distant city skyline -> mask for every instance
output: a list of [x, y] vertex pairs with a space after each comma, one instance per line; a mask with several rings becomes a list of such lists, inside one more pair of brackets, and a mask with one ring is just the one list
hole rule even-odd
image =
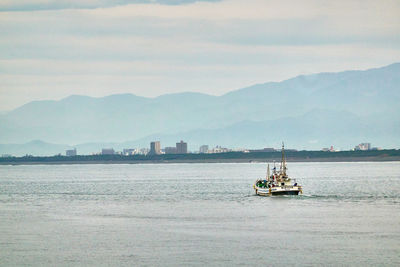
[[[57, 153], [31, 153], [30, 151], [26, 151], [19, 155], [11, 153], [4, 153], [0, 151], [0, 157], [4, 158], [7, 157], [32, 156], [60, 156], [64, 155], [68, 157], [80, 155], [121, 155], [125, 156], [144, 155], [178, 154], [215, 154], [233, 152], [251, 153], [258, 152], [277, 152], [281, 151], [281, 147], [277, 146], [276, 148], [272, 147], [262, 148], [261, 147], [252, 149], [248, 148], [224, 147], [217, 145], [209, 149], [209, 145], [201, 145], [198, 150], [190, 151], [186, 148], [188, 143], [181, 141], [177, 143], [175, 147], [169, 147], [167, 146], [163, 148], [160, 141], [154, 141], [150, 142], [150, 147], [136, 147], [124, 148], [120, 151], [116, 150], [112, 147], [106, 148], [102, 148], [100, 152], [94, 151], [83, 153], [79, 152], [76, 148], [70, 149], [66, 149], [64, 154], [58, 151], [54, 151]], [[328, 148], [306, 150], [295, 147], [286, 147], [285, 150], [293, 152], [300, 151], [317, 151], [330, 152], [353, 151], [359, 151], [382, 150], [382, 147], [372, 147], [370, 143], [361, 143], [352, 148], [338, 149], [332, 145]]]
[[130, 93], [141, 96], [152, 97], [170, 93], [191, 91], [217, 95], [226, 93], [234, 89], [270, 81], [280, 81], [302, 74], [367, 69], [400, 62], [400, 2], [395, 0], [373, 1], [313, 1], [309, 0], [295, 1], [272, 0], [178, 1], [81, 1], [30, 0], [26, 1], [4, 1], [0, 3], [0, 15], [2, 19], [0, 42], [0, 112], [13, 109], [33, 100], [53, 99], [57, 100], [75, 94], [99, 97], [120, 93]]

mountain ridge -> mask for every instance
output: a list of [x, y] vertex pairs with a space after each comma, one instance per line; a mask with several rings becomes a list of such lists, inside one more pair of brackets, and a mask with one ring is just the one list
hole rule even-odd
[[[273, 124], [290, 117], [287, 139], [298, 139], [296, 145], [300, 147], [305, 139], [297, 138], [296, 132], [311, 135], [310, 131], [301, 128], [308, 127], [318, 129], [327, 122], [341, 127], [340, 116], [335, 116], [312, 122], [305, 120], [303, 126], [294, 120], [304, 120], [300, 117], [311, 112], [317, 113], [321, 110], [330, 110], [338, 114], [345, 112], [354, 115], [348, 125], [358, 125], [351, 134], [360, 137], [369, 128], [361, 127], [360, 120], [372, 126], [376, 124], [386, 128], [392, 137], [388, 138], [385, 129], [376, 130], [376, 136], [371, 135], [377, 144], [381, 143], [388, 146], [399, 146], [398, 142], [385, 142], [399, 136], [400, 132], [393, 125], [400, 124], [400, 111], [398, 105], [400, 101], [400, 63], [396, 63], [375, 69], [301, 75], [279, 82], [269, 82], [238, 89], [219, 96], [190, 92], [167, 94], [151, 98], [128, 94], [118, 94], [101, 97], [94, 97], [78, 95], [72, 95], [57, 101], [51, 100], [33, 101], [0, 116], [0, 139], [2, 143], [25, 143], [38, 138], [50, 143], [61, 144], [108, 143], [116, 144], [123, 143], [127, 140], [144, 140], [149, 137], [166, 136], [183, 136], [187, 132], [204, 130], [208, 133], [215, 132], [209, 135], [210, 140], [202, 139], [211, 145], [214, 139], [218, 139], [218, 133], [238, 123], [249, 120], [261, 124], [267, 121]], [[255, 134], [261, 135], [255, 125], [254, 134], [242, 135], [244, 141]], [[258, 136], [255, 144], [263, 148], [265, 141]], [[323, 134], [333, 141], [337, 138], [328, 132]], [[243, 133], [251, 131], [241, 128], [234, 129]], [[236, 143], [226, 143], [233, 148]], [[266, 134], [266, 139], [273, 137]], [[284, 136], [283, 129], [280, 134]]]

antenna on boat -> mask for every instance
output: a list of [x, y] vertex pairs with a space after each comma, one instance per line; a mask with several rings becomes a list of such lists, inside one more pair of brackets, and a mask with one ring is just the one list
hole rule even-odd
[[282, 155], [281, 166], [281, 170], [284, 175], [286, 175], [286, 162], [284, 154], [284, 142], [282, 142]]

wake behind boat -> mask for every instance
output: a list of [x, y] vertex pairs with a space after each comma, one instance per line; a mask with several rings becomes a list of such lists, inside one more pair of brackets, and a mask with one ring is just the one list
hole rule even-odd
[[298, 185], [295, 179], [289, 178], [286, 172], [287, 171], [285, 155], [284, 154], [284, 146], [282, 143], [282, 158], [279, 172], [274, 165], [274, 167], [271, 175], [270, 172], [269, 163], [267, 169], [267, 174], [266, 178], [257, 179], [253, 187], [257, 195], [265, 196], [278, 195], [297, 195], [303, 191], [301, 185]]

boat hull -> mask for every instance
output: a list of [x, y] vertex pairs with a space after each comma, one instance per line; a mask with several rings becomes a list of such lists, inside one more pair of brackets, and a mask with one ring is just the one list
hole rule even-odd
[[255, 187], [254, 188], [257, 195], [263, 196], [267, 196], [290, 195], [297, 195], [302, 192], [300, 187], [281, 187], [265, 188]]
[[272, 192], [272, 195], [298, 195], [299, 193], [299, 191], [282, 191], [278, 192]]

